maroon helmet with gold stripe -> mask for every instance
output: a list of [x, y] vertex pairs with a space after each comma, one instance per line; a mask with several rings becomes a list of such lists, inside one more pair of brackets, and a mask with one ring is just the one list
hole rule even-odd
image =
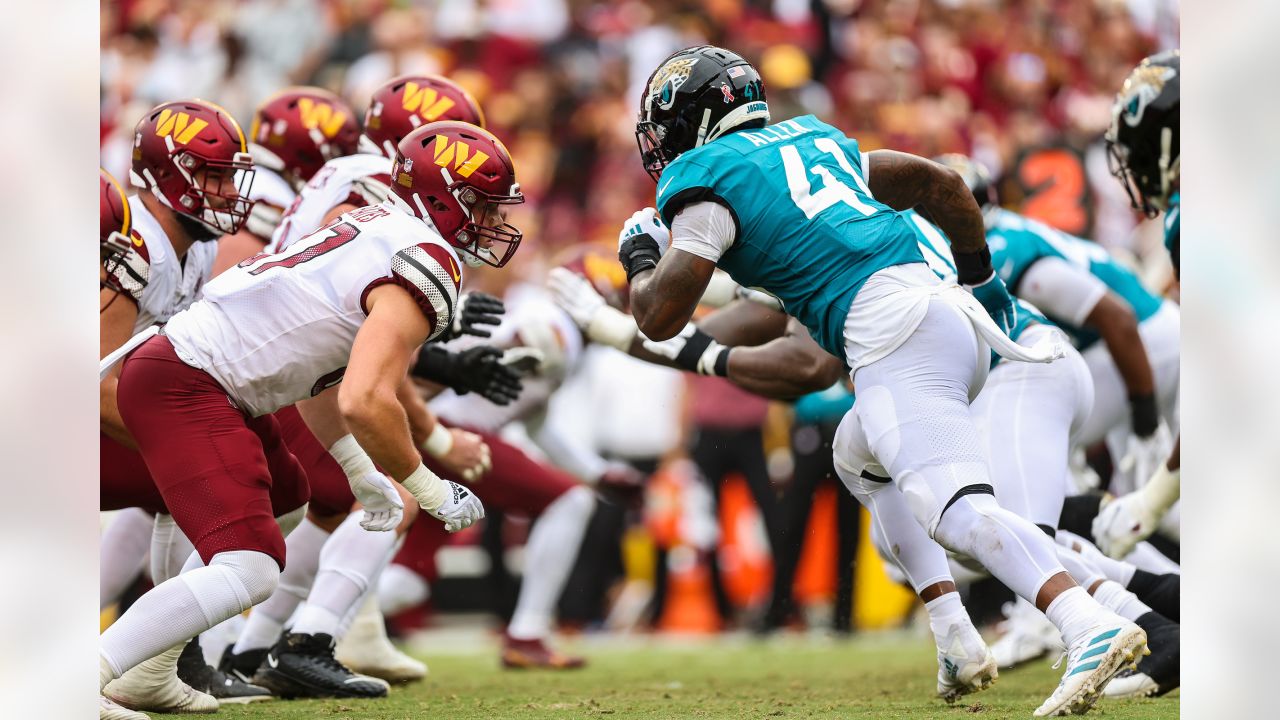
[[122, 187], [108, 172], [100, 168], [100, 253], [103, 260], [128, 252], [130, 247], [131, 218], [128, 202]]
[[158, 200], [178, 213], [193, 218], [217, 233], [235, 234], [245, 221], [253, 204], [247, 197], [253, 176], [253, 165], [244, 134], [232, 116], [217, 105], [203, 100], [193, 99], [164, 103], [150, 110], [136, 126], [132, 161], [131, 180], [135, 186], [152, 192]]
[[354, 110], [341, 98], [325, 89], [316, 87], [291, 87], [274, 94], [258, 106], [253, 117], [249, 136], [250, 150], [257, 165], [279, 172], [296, 187], [301, 187], [329, 160], [357, 152], [360, 133]]
[[428, 123], [440, 121], [460, 121], [484, 128], [485, 120], [479, 105], [467, 91], [452, 81], [436, 75], [406, 75], [389, 80], [373, 93], [365, 118], [364, 136], [361, 141], [362, 151], [394, 158], [398, 143], [412, 131]]

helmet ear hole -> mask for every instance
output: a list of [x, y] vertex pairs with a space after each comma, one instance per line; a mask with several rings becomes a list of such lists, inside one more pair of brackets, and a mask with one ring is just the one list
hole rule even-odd
[[427, 201], [435, 211], [445, 213], [451, 210], [449, 206], [434, 195], [433, 195], [427, 197]]

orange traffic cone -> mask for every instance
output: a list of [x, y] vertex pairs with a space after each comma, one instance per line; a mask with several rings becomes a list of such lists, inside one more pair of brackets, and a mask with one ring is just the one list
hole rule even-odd
[[659, 629], [668, 632], [691, 633], [714, 633], [720, 629], [720, 619], [714, 602], [708, 565], [704, 554], [687, 545], [681, 545], [671, 549], [667, 554], [668, 568], [667, 596], [662, 615], [658, 622]]

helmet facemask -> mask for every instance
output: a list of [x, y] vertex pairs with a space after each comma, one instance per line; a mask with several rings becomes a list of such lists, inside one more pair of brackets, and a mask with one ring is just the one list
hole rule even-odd
[[[522, 234], [515, 226], [502, 220], [496, 224], [485, 224], [484, 221], [494, 217], [501, 219], [498, 206], [519, 204], [524, 202], [518, 183], [514, 184], [507, 195], [495, 195], [487, 193], [462, 181], [449, 183], [448, 188], [456, 202], [460, 205], [467, 220], [457, 232], [454, 243], [463, 254], [463, 259], [469, 266], [476, 267], [487, 265], [497, 268], [503, 267], [515, 253], [522, 239]], [[488, 246], [482, 246], [480, 240], [488, 240]], [[447, 170], [441, 169], [448, 180]]]

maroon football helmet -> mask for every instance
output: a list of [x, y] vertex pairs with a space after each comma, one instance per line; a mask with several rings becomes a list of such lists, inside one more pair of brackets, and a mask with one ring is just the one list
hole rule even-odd
[[152, 192], [160, 202], [182, 215], [195, 219], [217, 233], [231, 234], [238, 231], [247, 218], [252, 202], [248, 197], [254, 170], [244, 135], [233, 117], [220, 107], [207, 101], [192, 99], [161, 104], [147, 113], [138, 124], [135, 131], [131, 179], [135, 186]]
[[103, 262], [128, 252], [130, 248], [130, 240], [131, 222], [129, 205], [123, 189], [115, 179], [104, 170], [100, 169], [100, 252]]
[[401, 207], [417, 217], [432, 223], [443, 238], [460, 251], [465, 262], [474, 267], [482, 263], [495, 267], [503, 267], [514, 254], [521, 240], [521, 232], [506, 222], [501, 206], [524, 202], [509, 153], [497, 138], [479, 127], [461, 122], [449, 121], [431, 123], [415, 130], [400, 141], [392, 168], [391, 188]]
[[364, 121], [364, 134], [360, 142], [362, 151], [394, 158], [399, 142], [413, 130], [425, 124], [440, 121], [459, 121], [484, 128], [484, 116], [478, 104], [466, 90], [448, 79], [433, 75], [407, 75], [390, 80], [373, 93]]
[[249, 136], [250, 150], [256, 164], [278, 172], [299, 189], [329, 160], [356, 153], [360, 134], [354, 110], [337, 95], [318, 87], [292, 87], [279, 92], [264, 101], [255, 111]]

